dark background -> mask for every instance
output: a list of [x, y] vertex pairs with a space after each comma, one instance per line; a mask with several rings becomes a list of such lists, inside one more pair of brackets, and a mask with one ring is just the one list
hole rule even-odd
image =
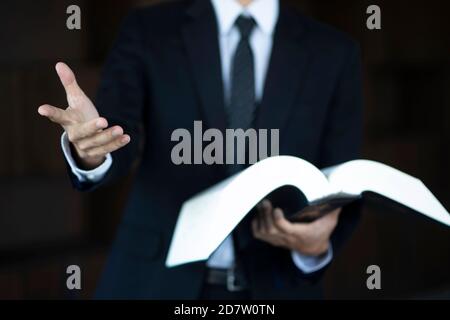
[[[120, 21], [131, 7], [156, 1], [76, 1], [72, 0], [20, 1], [7, 0], [0, 3], [0, 299], [56, 298], [89, 298], [94, 289], [120, 216], [130, 179], [117, 185], [88, 194], [77, 193], [70, 187], [59, 145], [61, 130], [38, 116], [37, 107], [44, 103], [66, 106], [65, 94], [54, 71], [56, 61], [65, 61], [75, 70], [80, 84], [88, 95], [94, 96], [101, 66], [117, 31]], [[312, 1], [289, 1], [306, 13], [349, 33], [361, 43], [364, 62], [365, 120], [364, 157], [385, 162], [422, 179], [445, 205], [450, 209], [450, 150], [449, 146], [450, 130], [450, 41], [450, 1]], [[372, 207], [365, 210], [362, 221], [354, 236], [326, 273], [326, 292], [328, 298], [450, 298], [450, 230], [411, 215]], [[82, 290], [76, 292], [65, 290], [66, 266], [78, 264], [82, 270]], [[66, 7], [72, 4], [80, 5], [82, 13], [82, 31], [71, 31], [66, 28]], [[371, 4], [380, 5], [382, 12], [382, 30], [371, 31], [366, 28], [366, 7]], [[366, 267], [372, 264], [380, 265], [382, 273], [382, 290], [370, 291], [366, 288]]]

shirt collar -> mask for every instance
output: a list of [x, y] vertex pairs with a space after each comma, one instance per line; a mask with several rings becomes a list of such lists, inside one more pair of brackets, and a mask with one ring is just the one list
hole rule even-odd
[[214, 9], [218, 20], [219, 32], [222, 35], [227, 35], [232, 28], [236, 20], [241, 14], [252, 17], [256, 22], [257, 26], [267, 35], [272, 35], [274, 31], [276, 23], [278, 19], [279, 11], [279, 0], [255, 0], [245, 7], [241, 6], [237, 0], [211, 0]]

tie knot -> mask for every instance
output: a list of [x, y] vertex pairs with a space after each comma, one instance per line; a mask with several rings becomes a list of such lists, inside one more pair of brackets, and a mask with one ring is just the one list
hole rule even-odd
[[247, 17], [242, 15], [237, 18], [235, 23], [238, 28], [241, 35], [241, 38], [246, 39], [248, 39], [255, 25], [255, 20], [251, 17]]

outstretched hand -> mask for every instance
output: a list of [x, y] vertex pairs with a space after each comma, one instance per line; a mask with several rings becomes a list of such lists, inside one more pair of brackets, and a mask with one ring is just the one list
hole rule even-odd
[[40, 106], [38, 110], [39, 114], [62, 126], [66, 132], [75, 152], [75, 158], [79, 165], [84, 169], [91, 169], [100, 165], [105, 159], [106, 155], [121, 148], [130, 142], [130, 136], [124, 133], [123, 129], [119, 126], [108, 127], [108, 121], [104, 118], [100, 116], [95, 106], [78, 85], [74, 74], [70, 68], [65, 64], [61, 62], [55, 65], [56, 71], [63, 85], [67, 95], [68, 107], [64, 109], [53, 106], [47, 104]]

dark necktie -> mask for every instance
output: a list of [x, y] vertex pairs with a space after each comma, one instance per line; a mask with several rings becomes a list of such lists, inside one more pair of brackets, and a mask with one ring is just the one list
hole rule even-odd
[[[240, 33], [240, 40], [235, 51], [232, 62], [231, 77], [231, 87], [230, 100], [227, 105], [228, 127], [231, 129], [240, 129], [247, 130], [252, 124], [254, 116], [256, 103], [255, 98], [255, 77], [253, 52], [250, 46], [249, 39], [255, 25], [254, 19], [250, 17], [246, 17], [241, 15], [237, 19], [235, 23]], [[228, 166], [229, 175], [235, 173], [241, 170], [242, 166], [236, 163], [237, 155], [237, 150], [235, 145], [234, 165]]]
[[[250, 46], [249, 39], [255, 25], [253, 18], [247, 17], [241, 15], [237, 19], [235, 23], [240, 33], [240, 40], [235, 51], [232, 63], [231, 76], [231, 91], [229, 104], [227, 105], [228, 125], [229, 129], [241, 129], [246, 130], [251, 127], [253, 120], [256, 106], [255, 91], [255, 76], [253, 52]], [[248, 218], [243, 220], [233, 233], [235, 252], [235, 263], [239, 264], [239, 252], [245, 248], [250, 238]], [[235, 143], [234, 154], [234, 164], [227, 166], [228, 172], [231, 175], [238, 172], [243, 169], [242, 165], [237, 164], [237, 148]]]

